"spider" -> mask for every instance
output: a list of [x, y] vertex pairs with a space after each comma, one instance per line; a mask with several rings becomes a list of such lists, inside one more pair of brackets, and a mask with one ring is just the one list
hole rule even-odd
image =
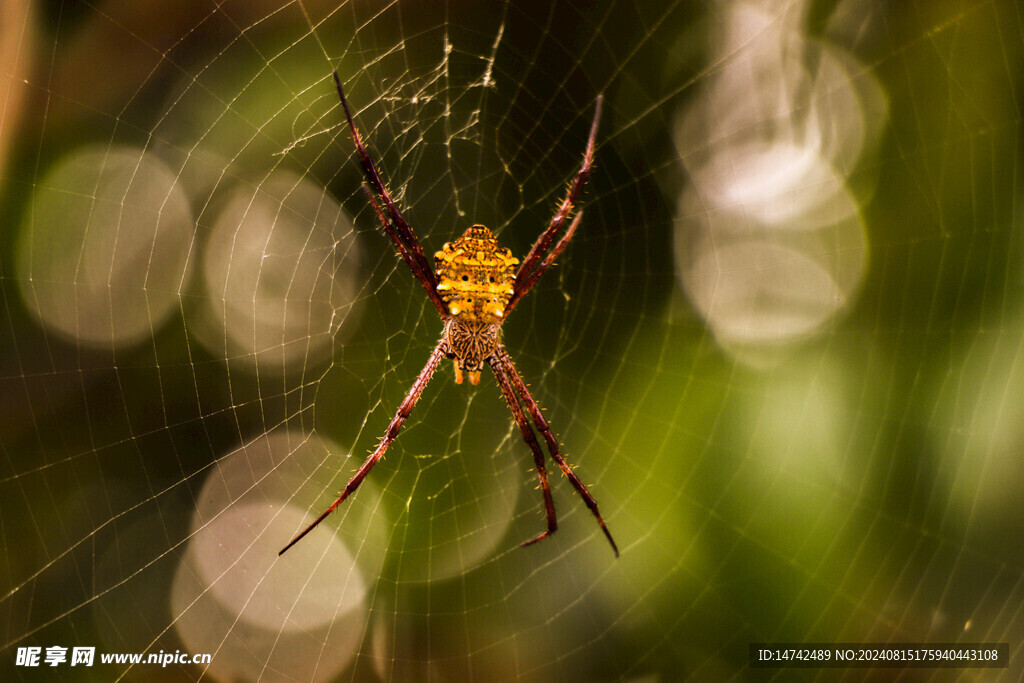
[[552, 245], [580, 197], [592, 167], [596, 135], [602, 108], [602, 95], [598, 95], [582, 164], [553, 218], [521, 263], [508, 248], [501, 247], [488, 228], [475, 224], [435, 254], [436, 271], [431, 269], [417, 237], [398, 209], [360, 137], [347, 102], [339, 76], [335, 70], [334, 81], [366, 180], [362, 186], [381, 226], [426, 293], [443, 321], [443, 334], [394, 416], [381, 440], [335, 500], [323, 513], [284, 547], [279, 556], [292, 547], [352, 495], [397, 436], [443, 358], [454, 360], [454, 381], [460, 385], [466, 375], [472, 385], [478, 385], [483, 365], [489, 366], [526, 444], [531, 449], [543, 496], [547, 528], [521, 545], [528, 546], [549, 537], [558, 527], [542, 451], [527, 414], [543, 438], [551, 456], [589, 508], [618, 558], [619, 552], [594, 499], [566, 461], [540, 409], [501, 341], [501, 326], [511, 312], [566, 247], [580, 223], [583, 213], [578, 212], [556, 244]]

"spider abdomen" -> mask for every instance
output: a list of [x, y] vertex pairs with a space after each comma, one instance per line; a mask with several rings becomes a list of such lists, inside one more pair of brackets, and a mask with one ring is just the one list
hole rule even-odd
[[499, 323], [503, 321], [506, 307], [513, 293], [514, 269], [519, 262], [508, 249], [500, 246], [490, 230], [481, 225], [473, 225], [456, 241], [445, 244], [442, 250], [435, 253], [436, 274], [438, 283], [437, 290], [453, 318], [484, 323]]

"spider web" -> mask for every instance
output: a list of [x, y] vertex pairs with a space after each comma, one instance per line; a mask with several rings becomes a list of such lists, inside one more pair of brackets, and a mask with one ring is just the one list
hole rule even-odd
[[[745, 680], [749, 642], [1009, 642], [1010, 669], [917, 669], [918, 679], [1019, 680], [1024, 630], [1024, 464], [1024, 312], [1019, 171], [1023, 18], [1014, 2], [781, 1], [556, 3], [5, 2], [0, 7], [0, 202], [2, 206], [0, 374], [0, 670], [5, 681], [38, 673], [15, 662], [20, 647], [96, 647], [94, 666], [41, 666], [62, 678], [260, 680]], [[545, 227], [581, 159], [597, 92], [606, 94], [595, 165], [574, 243], [505, 324], [505, 343], [623, 550], [616, 561], [585, 506], [556, 469], [551, 469], [559, 532], [526, 550], [517, 546], [543, 529], [543, 505], [529, 457], [492, 378], [457, 387], [445, 362], [389, 452], [350, 500], [282, 558], [276, 552], [331, 501], [377, 441], [441, 333], [435, 312], [380, 230], [368, 202], [330, 73], [337, 68], [365, 139], [428, 256], [473, 223], [485, 223], [520, 257]], [[210, 663], [101, 664], [99, 653], [210, 653]], [[775, 679], [859, 679], [864, 670], [789, 670]]]

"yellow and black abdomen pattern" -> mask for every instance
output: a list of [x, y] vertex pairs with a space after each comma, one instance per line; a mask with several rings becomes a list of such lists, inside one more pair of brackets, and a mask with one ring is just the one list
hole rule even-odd
[[519, 262], [508, 248], [500, 247], [490, 230], [481, 225], [473, 225], [456, 241], [445, 244], [442, 250], [435, 253], [436, 272], [438, 283], [437, 290], [454, 317], [465, 320], [486, 323], [499, 323], [503, 321], [506, 306], [512, 295], [515, 267]]

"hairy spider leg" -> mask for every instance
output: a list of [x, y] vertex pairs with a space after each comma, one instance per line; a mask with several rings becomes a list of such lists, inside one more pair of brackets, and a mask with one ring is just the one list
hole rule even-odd
[[581, 168], [570, 185], [566, 195], [548, 227], [538, 238], [523, 261], [516, 275], [513, 296], [507, 307], [510, 311], [536, 282], [539, 276], [531, 277], [533, 271], [542, 258], [542, 254], [548, 249], [581, 195], [590, 173], [593, 163], [596, 137], [602, 110], [603, 95], [597, 95], [594, 117], [592, 122]]
[[[347, 102], [338, 72], [334, 70], [333, 77], [336, 87], [366, 179], [375, 192], [380, 196], [392, 223], [383, 223], [385, 231], [393, 230], [413, 260], [418, 263], [419, 268], [413, 269], [414, 274], [428, 291], [435, 289], [437, 283], [429, 263], [415, 234], [402, 215], [387, 189], [374, 163], [366, 151]], [[443, 310], [442, 316], [447, 316], [447, 309]], [[379, 216], [384, 214], [378, 212]]]
[[544, 463], [544, 456], [533, 430], [523, 411], [515, 392], [497, 356], [491, 356], [488, 361], [508, 406], [521, 433], [522, 437], [533, 453], [535, 465], [541, 486], [546, 515], [547, 529], [535, 537], [522, 543], [522, 546], [530, 545], [546, 538], [557, 530], [557, 520], [552, 496]]
[[336, 500], [311, 524], [295, 537], [279, 552], [279, 557], [316, 527], [350, 495], [355, 491], [376, 463], [381, 459], [388, 448], [397, 436], [403, 424], [407, 419], [446, 353], [444, 341], [437, 345], [395, 414], [377, 447], [352, 477]]
[[392, 229], [376, 201], [368, 185], [364, 182], [362, 186], [372, 207], [385, 231], [400, 255], [410, 268], [426, 292], [429, 298], [444, 320], [450, 315], [450, 311], [435, 287], [429, 285], [430, 280], [422, 273], [422, 267], [413, 257], [398, 237], [397, 233]]
[[[524, 294], [531, 289], [536, 282], [554, 262], [568, 245], [581, 221], [584, 213], [581, 210], [575, 217], [565, 234], [548, 254], [543, 261], [524, 282], [522, 292]], [[506, 315], [518, 301], [521, 297], [519, 299], [513, 298], [506, 308]]]
[[596, 501], [576, 475], [560, 453], [557, 441], [554, 437], [546, 420], [543, 415], [539, 406], [533, 398], [521, 376], [518, 372], [511, 358], [502, 347], [497, 354], [497, 361], [508, 375], [514, 388], [521, 397], [532, 419], [545, 440], [550, 454], [581, 497], [599, 524], [604, 534], [611, 545], [616, 557], [620, 556], [619, 551], [598, 509]]

